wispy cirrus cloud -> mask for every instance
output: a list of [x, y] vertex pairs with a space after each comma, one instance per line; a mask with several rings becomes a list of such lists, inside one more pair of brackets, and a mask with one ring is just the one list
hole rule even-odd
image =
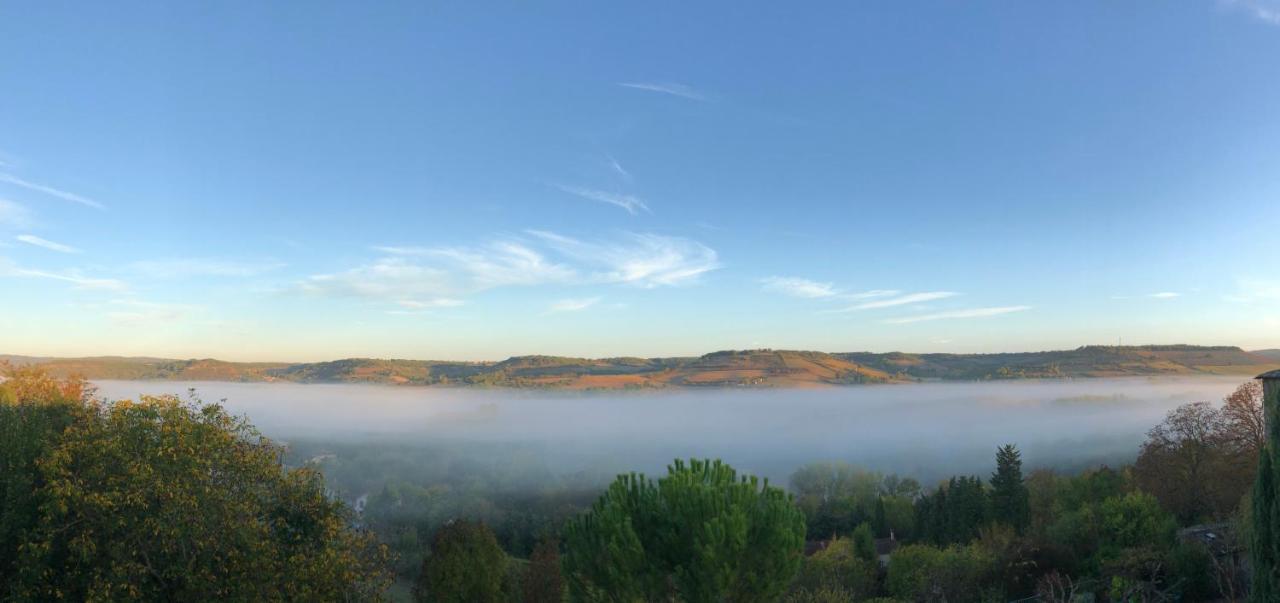
[[689, 239], [652, 234], [623, 233], [619, 239], [611, 241], [583, 241], [545, 231], [529, 230], [528, 234], [539, 239], [551, 249], [581, 265], [589, 281], [598, 282], [630, 284], [646, 288], [680, 285], [696, 281], [701, 275], [721, 267], [716, 252], [703, 244]]
[[1021, 305], [1015, 306], [991, 307], [964, 309], [920, 315], [900, 317], [887, 319], [883, 322], [891, 324], [905, 324], [930, 321], [954, 319], [989, 317], [1030, 310], [1032, 306]]
[[773, 276], [761, 279], [765, 290], [775, 292], [794, 297], [817, 299], [834, 297], [839, 293], [831, 282], [820, 282], [798, 277], [785, 277]]
[[0, 173], [0, 182], [6, 183], [51, 196], [101, 210], [106, 207], [99, 202], [74, 193], [48, 186], [28, 181], [17, 177], [7, 173]]
[[708, 96], [701, 92], [687, 85], [673, 82], [624, 82], [617, 85], [633, 89], [656, 92], [696, 101], [706, 101], [710, 100]]
[[719, 267], [716, 252], [701, 244], [687, 239], [649, 234], [626, 233], [609, 240], [585, 241], [546, 231], [529, 230], [523, 237], [508, 237], [480, 246], [435, 247], [404, 245], [372, 247], [385, 256], [347, 270], [313, 275], [294, 284], [293, 289], [300, 292], [335, 297], [355, 297], [381, 300], [406, 307], [404, 300], [455, 299], [489, 289], [546, 285], [626, 284], [648, 288], [680, 285], [696, 281], [700, 275]]
[[548, 309], [548, 313], [575, 312], [585, 310], [595, 305], [601, 301], [602, 297], [592, 297], [590, 298], [568, 299], [562, 299], [551, 304]]
[[631, 182], [633, 178], [630, 172], [624, 168], [618, 160], [611, 155], [607, 155], [607, 165], [614, 173], [627, 182]]
[[641, 211], [651, 213], [649, 208], [645, 202], [635, 196], [580, 187], [561, 185], [556, 185], [557, 188], [567, 193], [589, 200], [612, 205], [622, 208], [632, 215], [636, 215]]
[[57, 252], [61, 253], [72, 254], [81, 253], [80, 249], [67, 245], [48, 240], [34, 235], [27, 234], [15, 237], [19, 242]]
[[959, 293], [947, 291], [934, 291], [932, 292], [921, 292], [899, 295], [895, 291], [892, 296], [880, 295], [872, 301], [865, 301], [840, 309], [831, 311], [836, 313], [851, 312], [893, 307], [944, 299], [957, 296]]
[[840, 298], [853, 300], [870, 299], [895, 296], [902, 294], [901, 290], [885, 289], [876, 289], [863, 292], [842, 294]]
[[1280, 26], [1280, 0], [1218, 0], [1221, 6], [1249, 13], [1254, 17], [1268, 24]]
[[[763, 285], [764, 290], [800, 298], [834, 300], [855, 301], [866, 303], [865, 300], [897, 296], [902, 294], [900, 290], [888, 289], [876, 289], [858, 292], [848, 292], [837, 287], [832, 282], [823, 282], [801, 277], [770, 276], [759, 280]], [[846, 309], [836, 311], [850, 311]]]
[[481, 289], [515, 285], [525, 286], [570, 281], [577, 273], [572, 267], [548, 258], [545, 253], [520, 242], [500, 241], [478, 249], [458, 247], [433, 250], [428, 256], [444, 260], [454, 270], [462, 273], [471, 286]]
[[0, 258], [0, 277], [31, 278], [51, 280], [71, 283], [75, 289], [88, 290], [99, 290], [124, 291], [128, 289], [127, 284], [117, 279], [90, 277], [84, 275], [78, 270], [53, 271], [25, 268], [5, 258]]
[[331, 297], [347, 297], [377, 299], [399, 304], [401, 300], [426, 299], [460, 294], [466, 292], [458, 278], [443, 268], [422, 264], [405, 257], [384, 257], [367, 264], [337, 272], [313, 275], [295, 284], [295, 289], [300, 292]]
[[413, 310], [422, 310], [438, 308], [455, 307], [464, 305], [464, 301], [452, 298], [437, 298], [429, 300], [400, 300], [396, 303], [405, 308]]

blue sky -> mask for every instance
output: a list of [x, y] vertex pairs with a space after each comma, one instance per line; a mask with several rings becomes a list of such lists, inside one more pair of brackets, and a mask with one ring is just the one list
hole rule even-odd
[[1106, 343], [1194, 343], [1280, 348], [1280, 1], [1257, 1], [1097, 2], [674, 3], [222, 3], [0, 3], [0, 326], [0, 353], [63, 355], [114, 354], [302, 361], [350, 356], [493, 359], [520, 354], [681, 355], [748, 347], [889, 351], [1016, 351]]

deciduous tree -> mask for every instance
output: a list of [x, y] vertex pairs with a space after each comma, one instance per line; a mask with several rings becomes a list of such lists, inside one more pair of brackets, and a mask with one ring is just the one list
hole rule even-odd
[[[371, 536], [353, 529], [346, 506], [326, 496], [320, 475], [308, 470], [289, 470], [280, 465], [281, 450], [240, 419], [227, 414], [221, 407], [169, 396], [110, 403], [82, 403], [62, 429], [45, 430], [46, 443], [29, 479], [39, 506], [36, 515], [25, 514], [16, 556], [16, 572], [7, 582], [10, 600], [349, 600], [379, 598], [387, 583], [385, 551]], [[40, 397], [12, 379], [4, 386], [20, 409]], [[2, 425], [8, 430], [12, 416], [6, 411]]]
[[1139, 487], [1155, 496], [1184, 523], [1223, 517], [1230, 513], [1248, 486], [1248, 469], [1237, 462], [1237, 456], [1226, 427], [1227, 423], [1223, 413], [1206, 401], [1183, 405], [1169, 412], [1164, 421], [1150, 430], [1134, 466], [1134, 475]]
[[563, 599], [564, 583], [560, 560], [559, 545], [555, 539], [544, 539], [534, 548], [524, 577], [523, 586], [524, 603], [560, 603]]

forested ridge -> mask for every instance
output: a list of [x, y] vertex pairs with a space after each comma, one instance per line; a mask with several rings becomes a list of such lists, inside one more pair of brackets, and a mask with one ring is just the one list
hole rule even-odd
[[205, 359], [172, 359], [116, 357], [62, 358], [0, 356], [18, 365], [37, 365], [56, 375], [103, 379], [333, 383], [607, 389], [738, 386], [763, 387], [793, 387], [929, 381], [958, 381], [1230, 374], [1249, 375], [1280, 367], [1280, 358], [1267, 351], [1256, 353], [1229, 346], [1086, 346], [1073, 350], [994, 354], [834, 353], [782, 350], [720, 351], [697, 357], [647, 358], [628, 357], [595, 359], [548, 356], [519, 356], [499, 362], [470, 362], [357, 358], [308, 363], [244, 363]]
[[446, 446], [407, 449], [385, 444], [274, 443], [241, 419], [195, 397], [145, 397], [136, 401], [100, 401], [82, 381], [54, 377], [35, 367], [9, 367], [0, 386], [0, 578], [6, 601], [115, 600], [720, 601], [1013, 601], [1244, 601], [1251, 587], [1274, 589], [1278, 545], [1270, 511], [1278, 502], [1271, 451], [1280, 439], [1264, 419], [1264, 391], [1258, 381], [1245, 382], [1224, 400], [1181, 405], [1152, 427], [1131, 464], [1067, 473], [1025, 465], [1016, 443], [993, 444], [989, 470], [928, 483], [858, 467], [855, 458], [813, 463], [797, 468], [785, 485], [742, 474], [721, 460], [675, 460], [662, 475], [563, 475], [513, 448], [509, 459], [481, 460]]

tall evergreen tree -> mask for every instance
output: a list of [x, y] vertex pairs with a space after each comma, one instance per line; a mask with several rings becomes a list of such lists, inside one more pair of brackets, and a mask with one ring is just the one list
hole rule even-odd
[[922, 497], [916, 502], [917, 528], [924, 539], [939, 545], [968, 543], [977, 536], [980, 528], [990, 520], [990, 501], [980, 478], [973, 476], [959, 476], [950, 478], [947, 483], [931, 494]]
[[991, 499], [993, 519], [1011, 526], [1020, 533], [1025, 529], [1029, 521], [1029, 493], [1022, 476], [1022, 462], [1020, 453], [1014, 445], [1010, 444], [999, 448], [996, 455], [997, 469], [990, 482], [992, 488]]
[[883, 497], [877, 497], [874, 509], [872, 524], [876, 537], [883, 538], [888, 536], [889, 529], [884, 501]]
[[1276, 492], [1280, 484], [1280, 478], [1277, 474], [1277, 449], [1280, 445], [1280, 382], [1280, 371], [1272, 371], [1258, 377], [1263, 381], [1264, 393], [1263, 402], [1266, 432], [1266, 439], [1260, 454], [1258, 471], [1252, 496], [1253, 526], [1253, 540], [1251, 548], [1253, 575], [1251, 599], [1256, 602], [1273, 602], [1280, 598], [1280, 493]]

